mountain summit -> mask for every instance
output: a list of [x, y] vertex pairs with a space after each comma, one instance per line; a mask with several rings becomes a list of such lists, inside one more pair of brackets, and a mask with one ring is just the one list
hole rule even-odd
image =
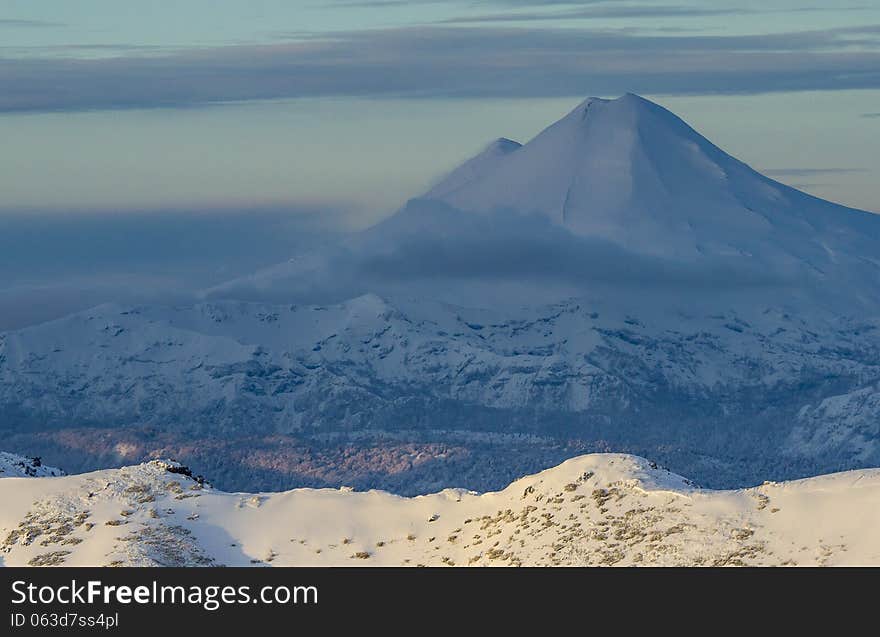
[[506, 138], [500, 138], [493, 141], [478, 154], [467, 161], [450, 173], [426, 195], [428, 198], [439, 199], [456, 192], [466, 185], [484, 177], [492, 171], [501, 159], [521, 148], [522, 144]]
[[[439, 200], [459, 210], [481, 212], [504, 210], [541, 214], [578, 235], [604, 239], [638, 253], [689, 260], [706, 256], [755, 258], [775, 268], [796, 265], [825, 272], [832, 252], [853, 255], [876, 251], [880, 217], [828, 203], [767, 178], [721, 150], [670, 111], [637, 95], [630, 94], [611, 100], [590, 97], [523, 146], [495, 144], [461, 166], [424, 196], [428, 199]], [[870, 248], [861, 242], [870, 238]]]
[[666, 108], [629, 93], [617, 99], [588, 98], [525, 144], [499, 137], [427, 191], [378, 224], [347, 239], [345, 243], [219, 286], [206, 293], [206, 298], [270, 299], [274, 302], [338, 302], [370, 292], [389, 297], [429, 296], [462, 306], [520, 306], [523, 298], [532, 303], [550, 303], [585, 295], [643, 306], [645, 290], [660, 294], [653, 302], [690, 307], [701, 301], [718, 305], [721, 293], [737, 306], [835, 307], [849, 316], [880, 312], [880, 216], [822, 200], [768, 178], [719, 148]]

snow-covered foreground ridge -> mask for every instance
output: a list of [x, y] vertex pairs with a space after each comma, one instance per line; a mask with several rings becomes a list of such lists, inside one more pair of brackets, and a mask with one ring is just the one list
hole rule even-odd
[[430, 495], [407, 498], [380, 491], [356, 492], [349, 489], [300, 489], [279, 493], [225, 493], [199, 482], [177, 463], [156, 461], [126, 468], [57, 478], [0, 478], [0, 554], [5, 565], [336, 565], [750, 565], [880, 565], [880, 470], [860, 470], [733, 491], [704, 490], [642, 458], [624, 454], [592, 454], [574, 458], [546, 471], [517, 480], [501, 491], [481, 494], [452, 488]]

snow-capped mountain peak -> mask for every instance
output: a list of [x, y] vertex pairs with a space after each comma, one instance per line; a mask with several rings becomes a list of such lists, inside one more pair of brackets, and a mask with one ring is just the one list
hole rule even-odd
[[[576, 234], [609, 241], [638, 253], [681, 259], [751, 257], [777, 263], [805, 258], [803, 246], [816, 244], [815, 231], [831, 227], [851, 234], [853, 224], [865, 223], [846, 209], [814, 198], [765, 177], [720, 149], [670, 111], [637, 95], [628, 94], [616, 99], [589, 98], [514, 152], [481, 154], [452, 173], [453, 183], [443, 182], [426, 194], [424, 198], [441, 201], [457, 209], [481, 213], [503, 210], [541, 214]], [[473, 161], [480, 167], [478, 172], [469, 169]], [[471, 177], [466, 180], [459, 179], [462, 171]]]
[[504, 137], [494, 140], [476, 155], [448, 174], [428, 192], [427, 197], [439, 199], [450, 195], [475, 180], [483, 177], [494, 169], [500, 160], [523, 146], [517, 142]]

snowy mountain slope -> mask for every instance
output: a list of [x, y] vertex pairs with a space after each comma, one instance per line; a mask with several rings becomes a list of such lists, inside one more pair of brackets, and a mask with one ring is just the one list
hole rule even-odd
[[[713, 486], [758, 476], [794, 426], [805, 427], [800, 411], [807, 405], [880, 378], [880, 337], [876, 320], [847, 321], [831, 313], [810, 321], [770, 310], [637, 318], [620, 307], [579, 301], [522, 310], [518, 315], [432, 303], [402, 303], [400, 308], [372, 294], [332, 307], [216, 302], [181, 308], [104, 306], [60, 320], [0, 336], [0, 411], [19, 448], [37, 449], [43, 455], [64, 453], [64, 448], [46, 446], [47, 432], [102, 425], [106, 442], [80, 445], [78, 468], [148, 459], [159, 448], [155, 431], [171, 431], [188, 440], [224, 440], [231, 446], [246, 436], [288, 434], [315, 438], [383, 434], [429, 442], [455, 441], [451, 431], [492, 440], [513, 434], [561, 440], [597, 440], [655, 456]], [[872, 447], [856, 458], [841, 458], [823, 448], [777, 465], [774, 478], [878, 463], [877, 449]], [[515, 458], [497, 463], [494, 475], [475, 475], [465, 486], [495, 489], [519, 473], [537, 468]], [[409, 486], [385, 481], [380, 465], [362, 486], [380, 486], [408, 492], [436, 483]], [[226, 480], [228, 473], [199, 456], [211, 474], [224, 476], [224, 487], [249, 488], [248, 478]], [[192, 463], [195, 457], [173, 446], [170, 450]], [[761, 440], [761, 450], [749, 450], [754, 438]], [[732, 464], [723, 469], [706, 457]], [[136, 428], [140, 439], [126, 438]]]
[[521, 143], [505, 138], [499, 138], [491, 143], [475, 156], [456, 168], [442, 179], [426, 194], [426, 198], [439, 199], [452, 194], [483, 178], [494, 170], [500, 162], [500, 160], [522, 147]]
[[[733, 311], [711, 315], [660, 315], [641, 320], [618, 308], [576, 300], [547, 307], [525, 308], [517, 315], [431, 303], [403, 303], [400, 308], [374, 295], [362, 296], [337, 306], [306, 306], [217, 302], [175, 308], [102, 306], [57, 321], [0, 336], [5, 399], [41, 392], [28, 407], [46, 409], [49, 416], [72, 416], [69, 411], [52, 415], [51, 410], [66, 393], [77, 399], [86, 394], [138, 397], [136, 390], [151, 379], [175, 384], [198, 382], [200, 389], [247, 383], [255, 396], [295, 393], [315, 375], [337, 380], [339, 385], [370, 389], [370, 384], [419, 383], [419, 379], [452, 397], [494, 407], [550, 406], [576, 412], [589, 406], [601, 387], [592, 387], [592, 377], [616, 374], [609, 362], [630, 356], [655, 376], [643, 379], [628, 370], [630, 388], [659, 382], [697, 394], [730, 383], [783, 384], [807, 368], [822, 376], [851, 374], [861, 380], [877, 375], [878, 320], [845, 320], [833, 314], [813, 318], [813, 322], [765, 309], [758, 314]], [[99, 386], [70, 385], [85, 372]], [[204, 399], [222, 399], [220, 390]], [[301, 425], [294, 417], [287, 425]]]
[[712, 487], [739, 486], [759, 477], [787, 478], [880, 464], [871, 387], [880, 382], [880, 217], [824, 202], [772, 181], [717, 148], [670, 112], [635, 95], [613, 100], [590, 99], [523, 146], [500, 139], [392, 217], [341, 242], [204, 292], [205, 302], [186, 307], [98, 307], [51, 323], [0, 334], [0, 432], [11, 446], [79, 470], [115, 466], [168, 454], [205, 467], [223, 488], [254, 489], [352, 484], [410, 494], [453, 484], [486, 491], [583, 451], [621, 450], [651, 457]]
[[65, 475], [63, 471], [57, 468], [43, 465], [40, 458], [20, 456], [6, 452], [0, 452], [0, 477], [35, 477], [60, 476]]
[[880, 388], [876, 384], [856, 389], [850, 392], [825, 398], [816, 404], [805, 405], [798, 415], [798, 423], [783, 450], [788, 457], [822, 456], [828, 457], [839, 456], [843, 462], [857, 463], [863, 460], [876, 458], [880, 449]]
[[880, 565], [880, 470], [862, 470], [735, 491], [705, 491], [641, 458], [617, 453], [579, 456], [549, 470], [517, 480], [501, 491], [481, 494], [452, 488], [432, 495], [405, 498], [378, 491], [300, 489], [283, 493], [224, 493], [191, 479], [176, 463], [158, 462], [64, 478], [0, 479], [0, 557], [5, 565], [189, 565], [368, 565], [499, 566], [546, 565]]

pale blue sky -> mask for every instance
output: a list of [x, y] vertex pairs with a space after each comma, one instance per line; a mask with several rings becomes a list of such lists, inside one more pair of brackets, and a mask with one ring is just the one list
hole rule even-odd
[[695, 3], [687, 0], [594, 1], [500, 0], [439, 1], [223, 0], [0, 0], [0, 208], [6, 211], [224, 210], [251, 207], [338, 205], [360, 211], [363, 221], [382, 215], [425, 188], [430, 180], [493, 138], [504, 135], [524, 142], [587, 95], [613, 96], [630, 90], [661, 102], [734, 155], [781, 180], [847, 205], [880, 210], [880, 116], [880, 73], [880, 0], [846, 0], [842, 3], [740, 0]]

